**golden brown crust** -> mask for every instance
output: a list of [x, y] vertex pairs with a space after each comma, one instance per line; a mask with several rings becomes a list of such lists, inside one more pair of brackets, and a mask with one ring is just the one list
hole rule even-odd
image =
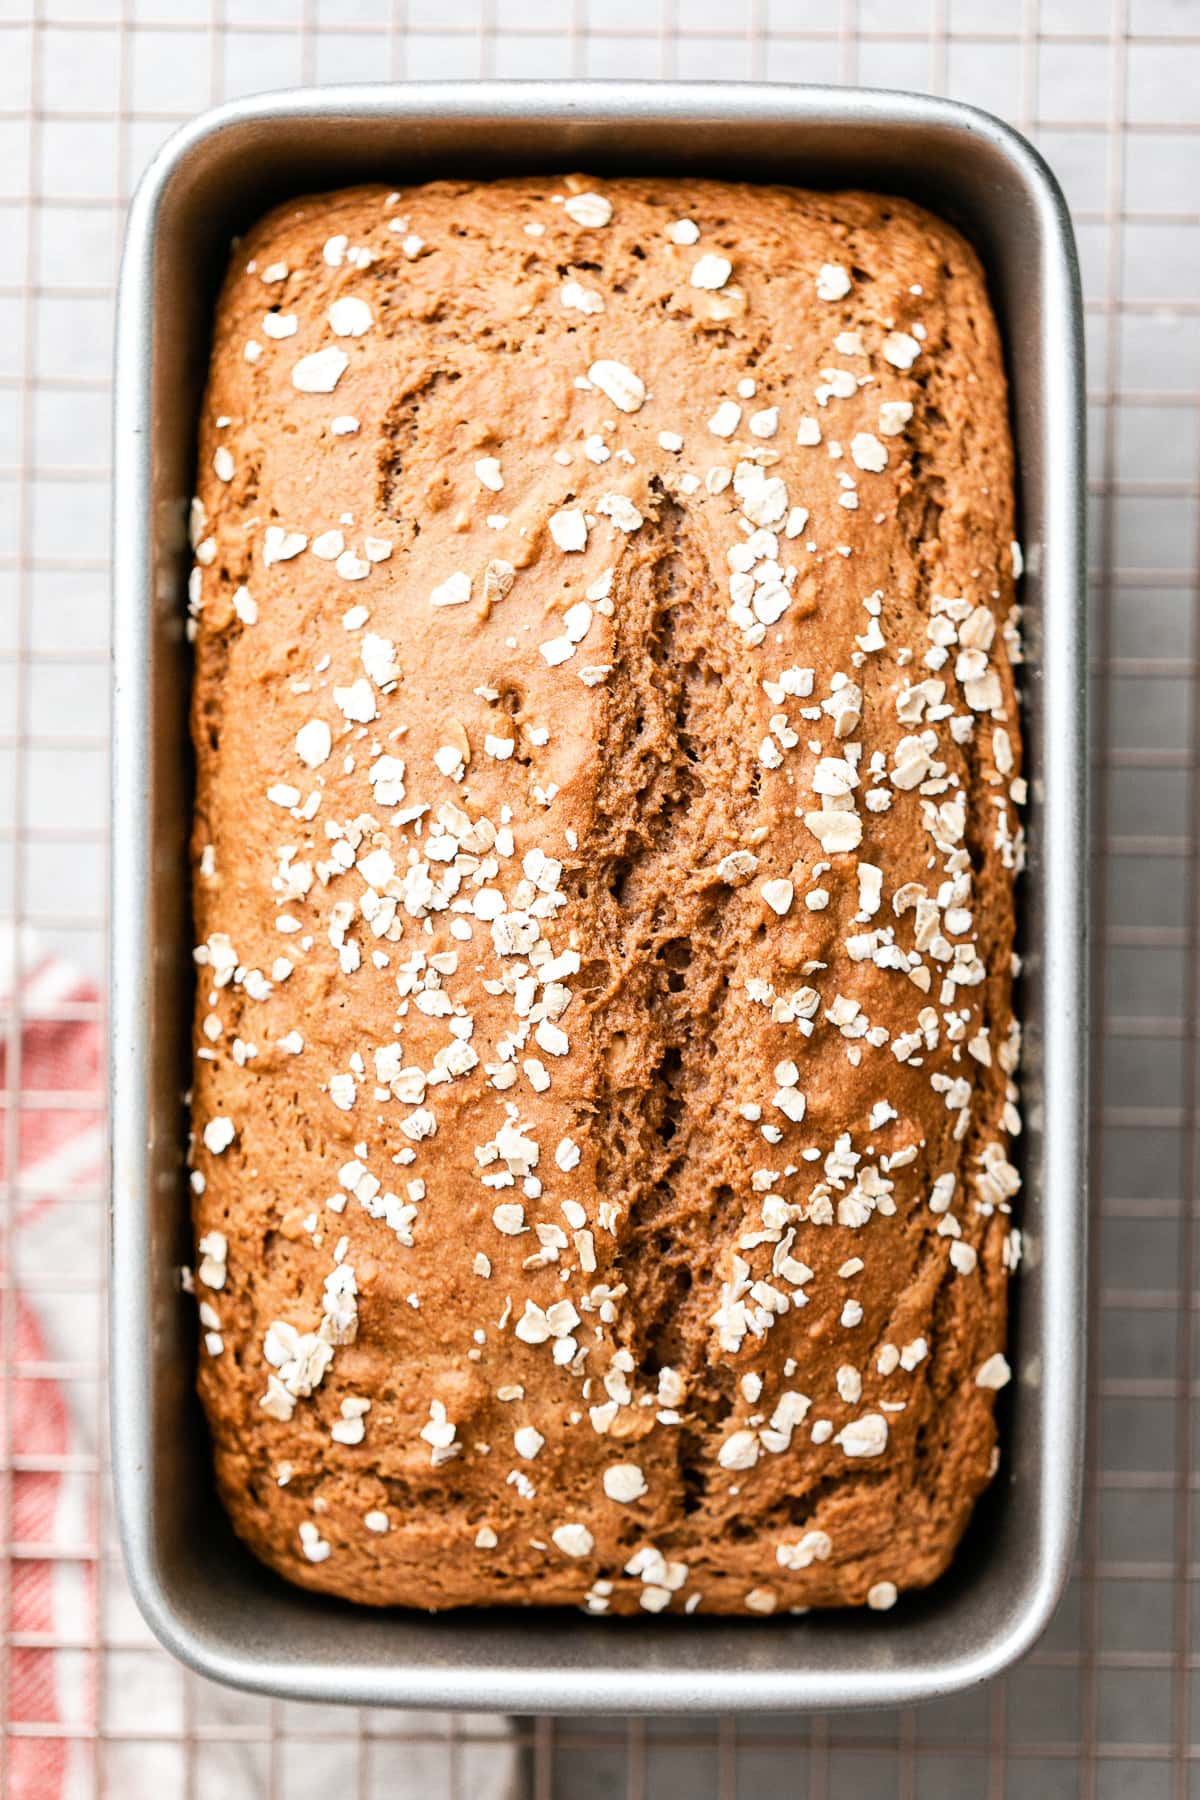
[[1010, 972], [1021, 764], [1013, 682], [1012, 469], [1000, 346], [976, 258], [947, 226], [903, 201], [696, 181], [531, 179], [338, 193], [281, 207], [239, 244], [218, 311], [194, 521], [197, 1005], [194, 1166], [203, 1336], [200, 1379], [225, 1503], [251, 1548], [290, 1579], [375, 1604], [581, 1603], [599, 1610], [757, 1611], [891, 1599], [942, 1571], [991, 1468], [1012, 1232], [1009, 1131], [1016, 1126]]

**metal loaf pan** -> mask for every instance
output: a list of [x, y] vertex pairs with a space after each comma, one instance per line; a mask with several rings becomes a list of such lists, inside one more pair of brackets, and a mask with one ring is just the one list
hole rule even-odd
[[[942, 100], [895, 93], [778, 86], [564, 82], [383, 86], [291, 92], [241, 101], [207, 114], [174, 137], [151, 164], [132, 206], [119, 297], [116, 433], [112, 957], [112, 1420], [116, 1494], [126, 1562], [141, 1609], [166, 1646], [209, 1677], [306, 1700], [523, 1711], [701, 1711], [902, 1705], [985, 1680], [1023, 1653], [1049, 1621], [1067, 1571], [1078, 1503], [1082, 1407], [1086, 1077], [1082, 325], [1071, 226], [1055, 181], [1024, 139], [985, 114]], [[532, 1610], [434, 1616], [353, 1608], [291, 1588], [262, 1569], [234, 1539], [214, 1493], [205, 1429], [193, 1396], [195, 1316], [179, 1289], [178, 1265], [190, 1255], [183, 1160], [192, 985], [186, 855], [190, 800], [182, 540], [213, 300], [232, 236], [280, 198], [374, 177], [406, 184], [443, 174], [576, 169], [716, 175], [905, 193], [959, 224], [981, 251], [1005, 332], [1018, 450], [1028, 656], [1024, 690], [1030, 769], [1030, 869], [1023, 886], [1026, 1132], [1022, 1144], [1027, 1260], [1014, 1292], [1013, 1383], [1004, 1400], [1002, 1468], [946, 1578], [888, 1613], [724, 1622], [649, 1617], [627, 1622]]]

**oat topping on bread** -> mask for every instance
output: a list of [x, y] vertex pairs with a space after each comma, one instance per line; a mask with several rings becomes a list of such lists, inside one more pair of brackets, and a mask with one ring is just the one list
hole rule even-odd
[[1022, 860], [1012, 459], [1000, 343], [976, 256], [950, 227], [902, 200], [698, 181], [541, 177], [355, 190], [286, 204], [238, 243], [218, 309], [192, 516], [197, 1017], [191, 1155], [203, 1397], [225, 1504], [254, 1552], [293, 1581], [378, 1605], [575, 1604], [597, 1612], [773, 1612], [849, 1603], [881, 1609], [941, 1573], [995, 1464], [994, 1397], [1005, 1384], [1006, 1285], [1019, 1260], [1013, 885]]

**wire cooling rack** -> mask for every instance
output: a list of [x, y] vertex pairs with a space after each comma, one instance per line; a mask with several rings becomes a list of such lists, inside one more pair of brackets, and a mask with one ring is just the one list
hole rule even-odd
[[[0, 0], [0, 812], [0, 906], [12, 929], [1, 955], [0, 1274], [0, 1793], [36, 1800], [409, 1796], [520, 1800], [789, 1795], [884, 1800], [1200, 1797], [1200, 1514], [1196, 1247], [1200, 969], [1200, 6], [1194, 0], [470, 0]], [[103, 1193], [96, 1154], [104, 1123], [87, 1057], [102, 1032], [106, 761], [109, 362], [115, 269], [124, 207], [141, 166], [174, 124], [218, 98], [298, 81], [482, 75], [708, 77], [867, 83], [944, 91], [1009, 117], [1037, 141], [1063, 181], [1077, 221], [1087, 300], [1092, 452], [1091, 539], [1097, 785], [1094, 1308], [1087, 1494], [1077, 1574], [1049, 1634], [1021, 1667], [982, 1691], [917, 1710], [855, 1717], [567, 1722], [340, 1711], [239, 1697], [183, 1672], [152, 1644], [125, 1591], [107, 1506], [103, 1409]], [[41, 1083], [38, 1033], [66, 1047], [48, 1088]], [[57, 1129], [76, 1149], [67, 1156], [40, 1153]], [[35, 1226], [41, 1203], [53, 1206], [54, 1229]]]

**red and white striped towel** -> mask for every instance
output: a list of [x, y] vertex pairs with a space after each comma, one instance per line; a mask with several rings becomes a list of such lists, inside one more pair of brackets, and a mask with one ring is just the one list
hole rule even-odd
[[90, 1789], [90, 1743], [96, 1724], [97, 1558], [101, 1550], [98, 1465], [102, 1452], [105, 1126], [103, 1091], [104, 1040], [97, 992], [60, 959], [38, 955], [31, 941], [0, 943], [0, 1074], [8, 1108], [0, 1138], [0, 1170], [8, 1197], [0, 1262], [5, 1278], [0, 1311], [0, 1443], [11, 1468], [11, 1517], [5, 1570], [12, 1644], [3, 1712], [21, 1734], [10, 1738], [7, 1791], [12, 1800], [67, 1800]]

